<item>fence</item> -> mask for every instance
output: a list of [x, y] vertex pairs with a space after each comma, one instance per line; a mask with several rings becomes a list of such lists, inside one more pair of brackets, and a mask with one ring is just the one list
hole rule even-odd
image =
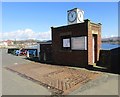
[[117, 48], [109, 50], [101, 50], [100, 53], [100, 58], [97, 64], [99, 66], [106, 67], [110, 72], [119, 73], [120, 73], [120, 69], [119, 71], [120, 67], [120, 63], [119, 65], [120, 61], [119, 59], [118, 59], [120, 55], [120, 47]]

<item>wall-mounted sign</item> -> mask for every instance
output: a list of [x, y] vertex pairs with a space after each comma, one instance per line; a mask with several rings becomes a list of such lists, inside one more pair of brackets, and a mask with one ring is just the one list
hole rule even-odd
[[98, 34], [98, 31], [92, 30], [92, 34]]
[[63, 39], [63, 47], [70, 47], [70, 38], [66, 38], [68, 39]]
[[74, 50], [87, 50], [87, 37], [85, 36], [81, 37], [72, 37], [71, 40], [71, 49]]

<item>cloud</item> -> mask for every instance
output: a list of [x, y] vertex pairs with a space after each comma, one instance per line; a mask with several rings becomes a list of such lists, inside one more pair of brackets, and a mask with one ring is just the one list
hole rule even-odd
[[31, 29], [25, 29], [23, 30], [19, 30], [11, 32], [8, 32], [0, 33], [0, 39], [3, 40], [16, 40], [14, 39], [18, 40], [22, 40], [31, 39], [42, 40], [40, 41], [45, 40], [51, 40], [51, 32], [50, 31], [44, 32], [35, 32]]

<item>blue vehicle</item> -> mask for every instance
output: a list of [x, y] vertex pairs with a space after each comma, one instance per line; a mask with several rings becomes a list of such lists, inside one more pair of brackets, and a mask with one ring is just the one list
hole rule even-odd
[[20, 54], [20, 50], [16, 50], [15, 55], [19, 56]]
[[27, 57], [30, 58], [36, 57], [36, 50], [28, 50], [27, 53]]

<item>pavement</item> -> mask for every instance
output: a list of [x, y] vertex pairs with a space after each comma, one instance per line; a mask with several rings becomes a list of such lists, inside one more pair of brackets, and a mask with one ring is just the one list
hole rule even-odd
[[[4, 67], [9, 66], [21, 64], [29, 64], [32, 62], [23, 58], [26, 58], [22, 56], [16, 56], [9, 54], [7, 54], [7, 50], [5, 49], [3, 49], [2, 52], [2, 95], [51, 95], [51, 92], [47, 89], [44, 87], [33, 82], [22, 77], [18, 75], [17, 74], [5, 69]], [[104, 76], [90, 82], [77, 89], [69, 94], [70, 95], [118, 95], [118, 75], [116, 74], [104, 73]]]
[[90, 82], [79, 88], [73, 92], [68, 95], [118, 95], [118, 75], [110, 74], [106, 74], [104, 75], [100, 78], [99, 78], [96, 80]]
[[28, 60], [23, 59], [26, 57], [22, 56], [16, 56], [9, 54], [7, 54], [7, 50], [3, 49], [5, 50], [2, 50], [2, 68], [3, 66], [2, 71], [2, 95], [49, 95], [52, 93], [45, 88], [44, 87], [37, 84], [33, 82], [28, 80], [21, 77], [15, 73], [12, 72], [5, 69], [4, 68], [4, 67], [9, 66], [20, 64], [27, 64], [32, 62]]
[[47, 94], [45, 95], [49, 95], [52, 93], [49, 91], [45, 88], [24, 78], [19, 76], [16, 74], [7, 70], [3, 69], [3, 82], [2, 91], [2, 95], [43, 95]]
[[23, 77], [35, 82], [40, 83], [38, 84], [42, 85], [47, 88], [49, 87], [50, 91], [51, 89], [52, 94], [59, 94], [66, 95], [70, 93], [72, 91], [76, 89], [82, 85], [87, 83], [101, 76], [103, 76], [103, 73], [93, 72], [90, 71], [85, 69], [84, 70], [82, 69], [77, 69], [69, 68], [69, 66], [59, 66], [46, 64], [40, 63], [34, 63], [30, 64], [24, 64], [11, 66], [7, 66], [6, 69], [10, 70], [18, 74]]

